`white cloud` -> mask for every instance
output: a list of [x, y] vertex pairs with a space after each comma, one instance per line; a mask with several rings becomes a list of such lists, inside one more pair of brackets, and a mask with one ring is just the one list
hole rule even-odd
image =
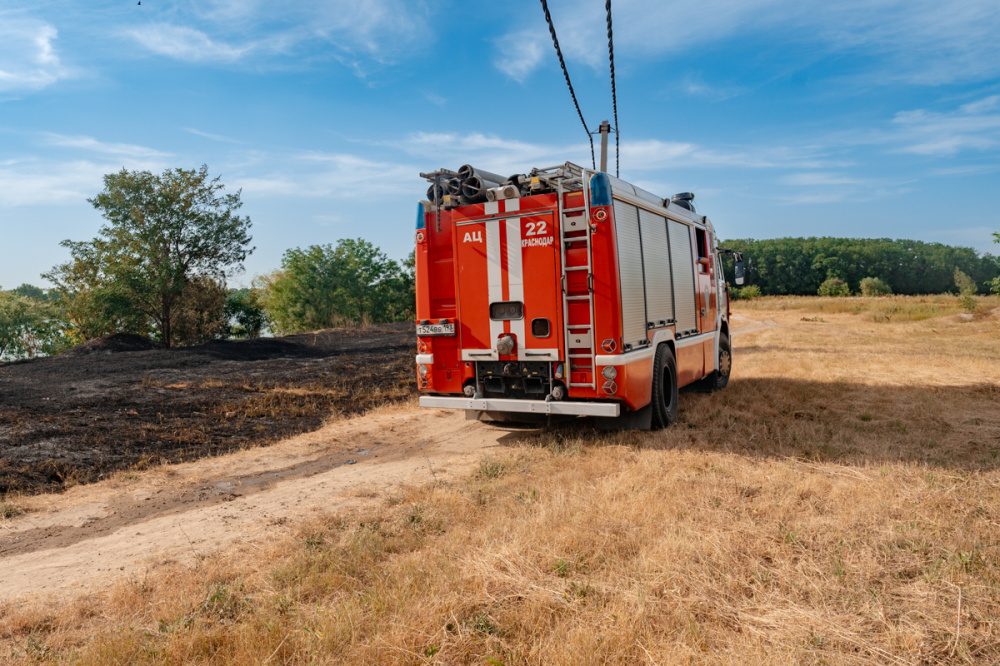
[[218, 142], [240, 144], [244, 144], [245, 142], [225, 136], [202, 131], [191, 128], [184, 128], [184, 130], [192, 134]]
[[502, 72], [514, 80], [522, 82], [536, 69], [540, 66], [544, 58], [549, 55], [552, 48], [549, 35], [539, 30], [527, 30], [507, 35], [496, 43], [499, 52], [494, 60], [495, 66]]
[[281, 196], [334, 197], [340, 199], [352, 199], [381, 196], [419, 191], [419, 167], [406, 165], [395, 162], [380, 162], [345, 153], [325, 153], [313, 152], [285, 158], [275, 158], [270, 162], [280, 164], [281, 168], [270, 174], [235, 179], [245, 192], [254, 196]]
[[217, 61], [222, 62], [235, 62], [252, 50], [253, 46], [235, 46], [211, 39], [204, 32], [188, 27], [161, 23], [131, 28], [124, 31], [125, 34], [153, 53], [189, 62]]
[[61, 63], [54, 46], [58, 35], [57, 31], [51, 24], [41, 21], [25, 19], [15, 19], [0, 13], [0, 92], [35, 91], [53, 84], [60, 80], [69, 76], [69, 72]]
[[966, 104], [951, 112], [934, 112], [923, 109], [898, 112], [893, 120], [896, 140], [904, 144], [900, 151], [914, 154], [946, 156], [965, 151], [987, 151], [996, 149], [1000, 143], [1000, 95], [993, 95], [978, 101]]
[[48, 145], [67, 148], [73, 148], [98, 153], [119, 156], [136, 159], [148, 159], [169, 157], [170, 153], [166, 153], [150, 148], [131, 144], [102, 142], [92, 137], [84, 136], [70, 136], [51, 133], [43, 133], [44, 142]]
[[[102, 190], [104, 175], [118, 171], [124, 166], [120, 163], [102, 162], [87, 160], [74, 160], [62, 161], [32, 159], [7, 161], [0, 168], [0, 205], [9, 206], [78, 204]], [[164, 165], [158, 161], [140, 160], [129, 160], [125, 166], [130, 169], [147, 169], [155, 172], [161, 170]]]
[[228, 0], [212, 0], [208, 2], [190, 2], [176, 6], [170, 14], [172, 22], [128, 27], [123, 32], [153, 53], [189, 62], [237, 62], [253, 57], [293, 56], [304, 54], [303, 47], [322, 46], [328, 51], [317, 56], [315, 49], [308, 54], [307, 59], [332, 58], [352, 69], [363, 78], [371, 65], [387, 62], [426, 40], [430, 32], [426, 20], [426, 5], [395, 0], [357, 0], [353, 1], [299, 0], [294, 4]]
[[[845, 54], [876, 59], [877, 64], [866, 67], [866, 76], [875, 81], [894, 80], [933, 85], [958, 81], [982, 80], [1000, 74], [1000, 7], [995, 0], [969, 0], [959, 3], [930, 0], [843, 0], [833, 3], [822, 0], [703, 0], [697, 3], [674, 0], [652, 3], [637, 0], [620, 0], [614, 7], [615, 58], [658, 58], [731, 40], [764, 37], [776, 44], [801, 44], [815, 52]], [[604, 70], [607, 66], [604, 3], [589, 3], [585, 5], [569, 0], [552, 0], [552, 15], [564, 53], [569, 60]], [[542, 62], [525, 59], [513, 77], [521, 81]], [[506, 40], [497, 40], [500, 51]]]
[[796, 186], [839, 186], [860, 184], [860, 180], [841, 174], [825, 172], [808, 172], [787, 175], [779, 179], [782, 184]]

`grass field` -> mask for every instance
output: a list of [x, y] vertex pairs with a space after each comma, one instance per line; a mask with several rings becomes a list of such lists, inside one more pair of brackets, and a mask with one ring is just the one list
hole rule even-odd
[[767, 298], [737, 305], [733, 380], [718, 394], [682, 393], [678, 421], [664, 432], [607, 434], [576, 426], [543, 433], [517, 431], [466, 480], [403, 489], [374, 509], [302, 523], [295, 538], [276, 542], [265, 550], [205, 556], [196, 567], [169, 566], [96, 595], [54, 606], [0, 605], [0, 659], [91, 664], [125, 663], [648, 664], [909, 664], [998, 663], [1000, 651], [1000, 301], [984, 299], [971, 322], [959, 319], [958, 298], [894, 299]]

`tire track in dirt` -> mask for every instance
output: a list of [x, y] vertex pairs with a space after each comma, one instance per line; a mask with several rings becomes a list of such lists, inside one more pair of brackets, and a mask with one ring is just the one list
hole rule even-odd
[[400, 486], [457, 477], [478, 462], [484, 450], [500, 445], [510, 431], [466, 420], [461, 412], [395, 406], [382, 412], [335, 423], [268, 447], [134, 474], [127, 480], [112, 480], [72, 489], [64, 494], [35, 496], [25, 503], [31, 512], [5, 523], [0, 538], [0, 599], [88, 590], [163, 563], [201, 556], [232, 544], [270, 540], [283, 525], [314, 512], [335, 511], [366, 503], [376, 503]]

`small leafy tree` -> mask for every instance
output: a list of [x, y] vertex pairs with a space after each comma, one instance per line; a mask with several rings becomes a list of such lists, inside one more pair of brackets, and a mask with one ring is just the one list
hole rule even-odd
[[892, 295], [892, 288], [881, 278], [873, 277], [866, 277], [860, 281], [860, 290], [862, 295], [867, 296], [875, 296]]
[[401, 266], [369, 242], [362, 239], [342, 239], [335, 245], [311, 246], [305, 249], [290, 249], [283, 256], [281, 269], [257, 281], [264, 293], [263, 303], [277, 331], [287, 333], [331, 327], [349, 323], [396, 321], [412, 317], [415, 305], [414, 296], [412, 262]]
[[104, 190], [88, 201], [108, 220], [94, 240], [87, 242], [62, 242], [71, 252], [72, 261], [54, 268], [47, 276], [66, 294], [78, 328], [86, 338], [96, 331], [147, 332], [150, 322], [165, 345], [173, 343], [172, 327], [176, 310], [192, 280], [223, 280], [230, 270], [238, 270], [249, 253], [251, 219], [235, 214], [242, 205], [239, 192], [222, 194], [225, 185], [209, 177], [207, 165], [197, 170], [173, 169], [156, 176], [148, 171], [125, 171], [104, 176]]
[[66, 345], [62, 332], [63, 325], [59, 320], [57, 309], [50, 303], [22, 296], [15, 291], [7, 292], [0, 291], [0, 360], [8, 359], [33, 358], [41, 354], [51, 354], [61, 352]]
[[229, 335], [233, 337], [254, 339], [260, 337], [263, 330], [269, 323], [267, 313], [261, 302], [261, 292], [257, 289], [239, 289], [230, 291], [226, 299], [224, 313], [225, 318], [229, 326]]
[[955, 284], [959, 292], [961, 306], [969, 312], [974, 312], [977, 308], [975, 296], [978, 290], [976, 283], [972, 278], [956, 267], [954, 274], [954, 278]]
[[822, 283], [818, 289], [818, 295], [823, 296], [833, 296], [837, 297], [844, 296], [850, 296], [851, 292], [847, 283], [838, 277], [830, 276]]

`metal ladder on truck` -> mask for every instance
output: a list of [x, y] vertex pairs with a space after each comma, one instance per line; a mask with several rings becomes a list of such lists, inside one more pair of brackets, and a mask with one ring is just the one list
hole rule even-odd
[[[566, 368], [565, 378], [568, 386], [596, 389], [597, 381], [595, 359], [596, 349], [595, 344], [592, 254], [591, 250], [590, 203], [587, 185], [587, 170], [567, 162], [564, 166], [537, 170], [537, 175], [555, 183], [558, 205], [561, 277]], [[583, 206], [565, 208], [565, 194], [578, 191], [582, 192]]]

